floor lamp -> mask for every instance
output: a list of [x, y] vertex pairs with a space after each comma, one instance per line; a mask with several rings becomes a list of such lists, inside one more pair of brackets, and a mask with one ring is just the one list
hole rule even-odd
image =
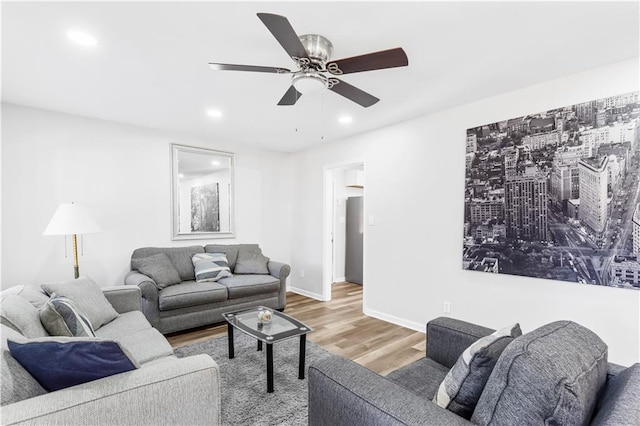
[[98, 226], [82, 207], [72, 203], [62, 203], [57, 209], [42, 235], [72, 235], [74, 266], [74, 276], [77, 280], [79, 276], [78, 253], [77, 246], [77, 235], [82, 234], [95, 233], [100, 231]]

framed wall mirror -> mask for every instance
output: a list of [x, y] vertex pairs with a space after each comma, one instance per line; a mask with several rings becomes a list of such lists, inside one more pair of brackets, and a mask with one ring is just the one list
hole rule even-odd
[[171, 144], [172, 174], [172, 240], [227, 238], [234, 238], [234, 154], [230, 153], [175, 144]]

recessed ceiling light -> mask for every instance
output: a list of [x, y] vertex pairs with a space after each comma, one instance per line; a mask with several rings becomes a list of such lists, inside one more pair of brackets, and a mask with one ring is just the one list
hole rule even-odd
[[178, 177], [180, 178], [184, 178], [184, 175], [183, 174], [179, 174]]
[[215, 161], [215, 160], [210, 163], [215, 166], [219, 166], [220, 164], [220, 162], [219, 161]]
[[353, 121], [352, 117], [348, 116], [342, 116], [339, 118], [339, 122], [343, 124], [347, 124], [352, 122]]
[[89, 47], [95, 47], [97, 44], [97, 40], [91, 35], [87, 33], [80, 31], [75, 30], [71, 30], [67, 32], [68, 38], [74, 42], [82, 46]]
[[207, 111], [207, 115], [214, 118], [218, 118], [222, 117], [222, 112], [219, 110], [213, 110], [213, 109]]

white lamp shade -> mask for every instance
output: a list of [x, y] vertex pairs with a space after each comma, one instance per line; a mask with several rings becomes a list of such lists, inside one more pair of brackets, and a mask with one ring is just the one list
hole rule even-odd
[[51, 220], [42, 235], [61, 235], [84, 234], [100, 232], [100, 228], [80, 205], [69, 203], [62, 203], [57, 209]]

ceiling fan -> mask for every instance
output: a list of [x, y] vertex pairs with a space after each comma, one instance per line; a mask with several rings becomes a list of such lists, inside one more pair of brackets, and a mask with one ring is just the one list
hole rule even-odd
[[364, 107], [368, 107], [376, 103], [379, 99], [333, 76], [359, 72], [404, 66], [408, 66], [408, 58], [402, 48], [397, 48], [375, 52], [353, 57], [330, 61], [333, 47], [332, 43], [326, 38], [318, 34], [297, 35], [286, 17], [274, 14], [264, 13], [256, 14], [296, 64], [298, 69], [294, 71], [284, 68], [262, 66], [209, 63], [210, 67], [216, 70], [245, 71], [284, 74], [292, 74], [291, 85], [277, 105], [294, 105], [303, 93], [313, 93], [328, 89]]

